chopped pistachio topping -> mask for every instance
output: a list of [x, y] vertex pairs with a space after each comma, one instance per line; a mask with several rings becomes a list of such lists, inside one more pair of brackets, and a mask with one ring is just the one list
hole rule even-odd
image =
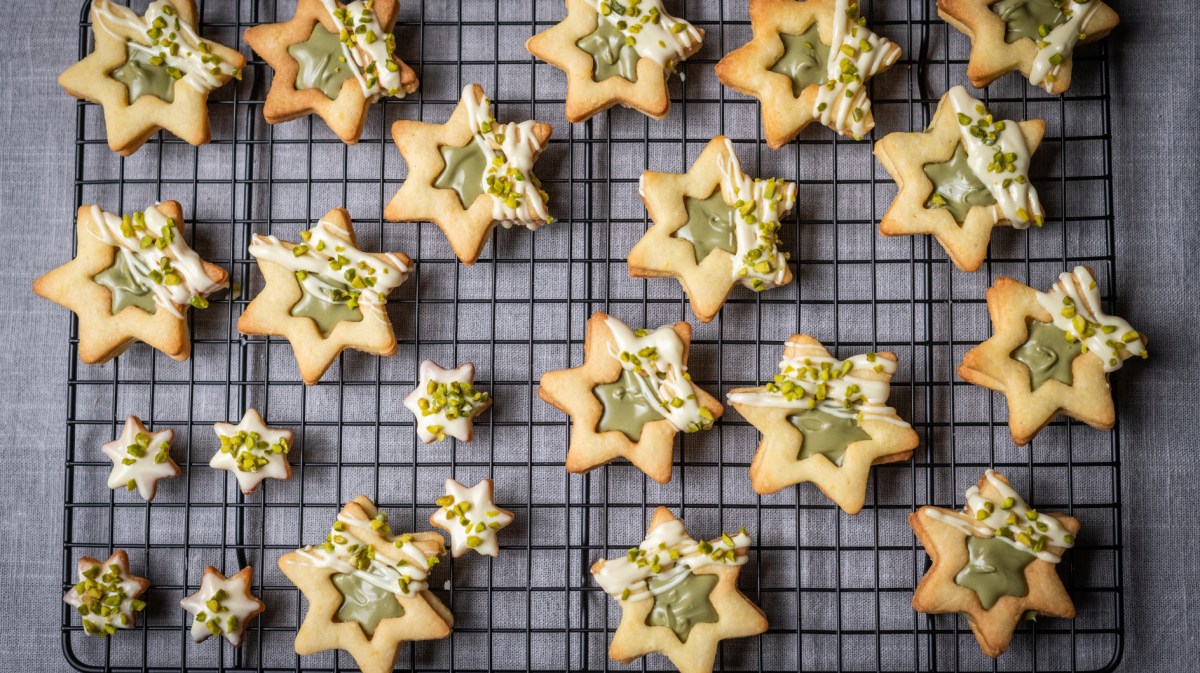
[[243, 430], [234, 435], [228, 436], [220, 435], [220, 452], [231, 454], [239, 470], [243, 472], [255, 472], [267, 464], [271, 455], [276, 454], [287, 454], [290, 448], [286, 437], [281, 437], [277, 442], [270, 444], [262, 440], [258, 432], [248, 432]]

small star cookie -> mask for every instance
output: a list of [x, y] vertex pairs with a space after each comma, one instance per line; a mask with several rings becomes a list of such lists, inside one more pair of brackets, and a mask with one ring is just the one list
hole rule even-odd
[[214, 567], [208, 566], [205, 570], [199, 590], [181, 600], [181, 607], [194, 616], [191, 632], [192, 639], [197, 643], [202, 642], [212, 636], [222, 636], [237, 648], [241, 645], [249, 622], [265, 610], [265, 604], [254, 596], [250, 591], [253, 575], [253, 568], [248, 566], [228, 578]]
[[1103, 431], [1113, 428], [1116, 413], [1107, 376], [1131, 356], [1148, 357], [1147, 338], [1132, 328], [1127, 321], [1103, 312], [1098, 285], [1089, 267], [1078, 266], [1071, 272], [1062, 274], [1049, 292], [1042, 293], [1008, 277], [1000, 277], [985, 296], [995, 335], [965, 354], [957, 374], [967, 381], [1004, 394], [1007, 400], [1010, 430], [1015, 444], [1026, 445], [1060, 412]]
[[700, 50], [705, 31], [668, 13], [660, 0], [566, 0], [567, 15], [560, 23], [527, 39], [526, 47], [530, 53], [566, 73], [568, 88], [565, 106], [566, 118], [573, 123], [579, 123], [619, 103], [659, 120], [667, 116], [670, 104], [667, 81], [678, 65]]
[[76, 608], [81, 617], [85, 635], [105, 637], [114, 635], [118, 629], [132, 629], [135, 625], [136, 614], [146, 608], [146, 603], [137, 598], [150, 587], [149, 581], [131, 574], [128, 565], [128, 554], [123, 550], [117, 550], [104, 562], [84, 555], [78, 562], [77, 567], [80, 581], [65, 594], [63, 601]]
[[256, 491], [262, 481], [268, 478], [287, 480], [291, 478], [292, 472], [288, 457], [293, 438], [293, 431], [268, 428], [257, 409], [249, 408], [237, 425], [222, 422], [214, 424], [214, 430], [220, 442], [220, 449], [209, 462], [210, 468], [229, 471], [234, 475], [243, 494], [249, 495]]
[[169, 454], [174, 432], [170, 429], [152, 433], [146, 429], [141, 420], [135, 416], [129, 416], [126, 420], [121, 435], [116, 439], [103, 445], [100, 450], [114, 463], [106, 484], [111, 489], [125, 488], [129, 491], [136, 490], [148, 502], [153, 500], [157, 491], [157, 483], [160, 479], [178, 477], [182, 471]]
[[241, 79], [245, 59], [238, 51], [200, 37], [196, 28], [198, 16], [193, 0], [154, 0], [143, 16], [110, 0], [93, 0], [89, 14], [95, 41], [95, 51], [59, 75], [59, 84], [72, 96], [103, 106], [108, 144], [112, 150], [124, 156], [133, 154], [160, 129], [165, 129], [194, 146], [207, 144], [211, 139], [207, 106], [208, 94], [233, 79]]
[[449, 477], [445, 482], [446, 494], [436, 501], [439, 508], [430, 518], [430, 525], [449, 532], [451, 539], [451, 553], [454, 558], [462, 557], [470, 549], [480, 554], [495, 557], [499, 555], [498, 532], [512, 523], [514, 516], [511, 512], [497, 507], [493, 501], [494, 486], [492, 479], [484, 479], [474, 486], [469, 488]]
[[491, 406], [492, 401], [488, 393], [476, 390], [473, 385], [475, 372], [473, 363], [466, 363], [455, 369], [447, 370], [429, 360], [421, 362], [417, 386], [404, 399], [404, 404], [415, 416], [418, 436], [425, 443], [444, 440], [448, 435], [466, 443], [472, 440], [473, 432], [473, 418], [481, 414]]

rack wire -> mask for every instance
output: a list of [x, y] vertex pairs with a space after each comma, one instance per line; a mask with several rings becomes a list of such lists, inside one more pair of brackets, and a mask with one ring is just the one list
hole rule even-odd
[[[998, 115], [1047, 119], [1047, 137], [1034, 159], [1033, 175], [1049, 214], [1044, 230], [996, 232], [986, 266], [974, 275], [957, 272], [929, 237], [881, 238], [875, 226], [896, 189], [870, 154], [871, 143], [846, 141], [817, 126], [777, 153], [762, 144], [757, 102], [721, 88], [711, 69], [720, 56], [750, 38], [744, 1], [667, 0], [668, 9], [707, 31], [703, 50], [683, 65], [667, 122], [617, 108], [576, 127], [563, 121], [564, 75], [525, 53], [522, 42], [563, 17], [562, 0], [402, 2], [397, 51], [422, 77], [417, 95], [374, 104], [360, 144], [346, 148], [316, 117], [270, 127], [261, 116], [270, 67], [252, 59], [243, 82], [213, 94], [213, 144], [196, 149], [164, 133], [126, 160], [107, 150], [100, 108], [79, 103], [74, 202], [125, 212], [164, 198], [183, 202], [189, 240], [203, 257], [232, 270], [233, 292], [192, 316], [193, 357], [181, 364], [139, 345], [104, 367], [78, 365], [76, 321], [70, 329], [62, 577], [66, 591], [79, 556], [127, 549], [134, 572], [150, 578], [149, 606], [135, 629], [104, 640], [85, 637], [76, 616], [64, 605], [61, 628], [65, 660], [81, 671], [320, 671], [354, 669], [350, 657], [332, 652], [300, 659], [291, 647], [305, 604], [275, 566], [279, 555], [322, 538], [339, 505], [362, 492], [388, 510], [395, 530], [425, 530], [443, 479], [495, 477], [497, 502], [518, 514], [496, 561], [471, 556], [443, 564], [432, 586], [457, 615], [454, 634], [445, 640], [406, 645], [397, 667], [403, 670], [672, 670], [658, 654], [623, 667], [605, 656], [620, 610], [592, 582], [587, 568], [639, 541], [654, 505], [668, 505], [698, 537], [745, 526], [756, 543], [739, 585], [767, 614], [771, 629], [761, 637], [724, 642], [716, 670], [805, 671], [1001, 670], [1074, 671], [1114, 669], [1123, 647], [1118, 435], [1060, 420], [1022, 449], [1008, 439], [1003, 399], [953, 377], [963, 352], [990, 334], [983, 291], [1000, 274], [1043, 288], [1065, 267], [1090, 263], [1109, 297], [1115, 285], [1107, 49], [1103, 42], [1076, 55], [1075, 82], [1066, 96], [1048, 97], [1012, 75], [984, 94]], [[581, 362], [584, 322], [595, 309], [647, 327], [686, 318], [696, 325], [691, 370], [700, 386], [723, 393], [771, 377], [787, 335], [805, 331], [843, 357], [865, 350], [894, 350], [902, 362], [891, 400], [922, 437], [914, 461], [875, 467], [863, 512], [846, 517], [808, 484], [767, 497], [753, 495], [746, 472], [759, 435], [730, 409], [714, 431], [682, 437], [671, 484], [659, 486], [625, 463], [576, 477], [563, 471], [568, 419], [534, 398], [541, 373]], [[917, 615], [910, 607], [911, 592], [928, 563], [905, 520], [921, 504], [961, 507], [963, 492], [988, 465], [1007, 473], [1040, 509], [1070, 512], [1083, 521], [1083, 536], [1059, 569], [1079, 609], [1076, 620], [1045, 620], [1020, 629], [1009, 652], [995, 663], [981, 655], [962, 617]], [[696, 324], [676, 281], [628, 279], [623, 256], [648, 225], [635, 185], [642, 169], [682, 171], [715, 133], [728, 134], [753, 174], [798, 180], [798, 206], [782, 232], [798, 278], [791, 286], [756, 295], [738, 288], [713, 324]], [[554, 138], [536, 167], [560, 221], [537, 232], [499, 230], [475, 267], [461, 266], [432, 224], [385, 224], [381, 210], [406, 174], [388, 130], [396, 118], [444, 122], [466, 83], [483, 83], [501, 120], [535, 118], [554, 125]], [[235, 320], [262, 284], [246, 246], [252, 232], [294, 236], [331, 207], [348, 206], [365, 249], [404, 250], [417, 260], [417, 273], [388, 302], [401, 350], [391, 359], [346, 352], [317, 387], [301, 384], [287, 341], [239, 335]], [[968, 42], [937, 18], [933, 0], [865, 1], [868, 24], [903, 47], [903, 60], [871, 83], [879, 134], [924, 128], [941, 93], [964, 79]], [[477, 422], [475, 442], [420, 445], [402, 400], [426, 357], [448, 365], [472, 360], [497, 405]], [[211, 423], [236, 419], [252, 405], [274, 426], [295, 429], [294, 476], [244, 498], [229, 475], [206, 466], [216, 444]], [[254, 589], [269, 606], [238, 651], [217, 639], [194, 645], [178, 600], [196, 589], [205, 564], [231, 572], [247, 562], [255, 567]], [[130, 413], [177, 434], [173, 454], [184, 476], [163, 482], [153, 504], [104, 487], [108, 464], [98, 451]], [[245, 27], [290, 18], [291, 0], [199, 1], [202, 35], [250, 53], [240, 39]], [[79, 56], [91, 50], [87, 2], [79, 15]]]

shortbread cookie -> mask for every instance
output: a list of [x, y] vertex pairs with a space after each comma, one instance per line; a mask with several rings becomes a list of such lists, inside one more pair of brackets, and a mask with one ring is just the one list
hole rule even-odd
[[1019, 70], [1033, 84], [1053, 94], [1063, 94], [1070, 85], [1073, 65], [1073, 52], [1076, 44], [1095, 41], [1104, 37], [1119, 24], [1119, 17], [1111, 7], [1100, 0], [938, 0], [938, 13], [941, 18], [967, 35], [973, 41], [966, 74], [974, 87], [982, 88], [1006, 73]]
[[474, 389], [474, 364], [466, 363], [454, 369], [446, 370], [428, 359], [421, 363], [417, 385], [404, 400], [405, 406], [414, 414], [418, 436], [425, 443], [444, 440], [448, 436], [467, 442], [471, 441], [473, 436], [473, 419], [491, 406], [492, 401], [488, 393]]
[[1124, 360], [1133, 356], [1148, 357], [1147, 338], [1133, 329], [1127, 321], [1103, 312], [1099, 290], [1090, 268], [1078, 265], [1071, 273], [1063, 273], [1048, 293], [1039, 292], [1010, 278], [1001, 277], [987, 292], [988, 309], [995, 335], [965, 354], [957, 374], [967, 381], [1006, 395], [1010, 430], [1015, 444], [1027, 445], [1059, 412], [1102, 430], [1111, 429], [1115, 422], [1115, 410], [1107, 374], [1120, 368]]
[[200, 37], [197, 28], [197, 13], [193, 0], [153, 0], [143, 16], [110, 0], [93, 0], [89, 14], [95, 41], [95, 51], [59, 75], [59, 84], [72, 96], [103, 106], [108, 144], [113, 151], [125, 156], [133, 154], [160, 129], [164, 129], [193, 145], [203, 145], [211, 140], [207, 103], [209, 93], [233, 79], [241, 79], [245, 59], [238, 51]]
[[710, 322], [720, 310], [732, 288], [738, 283], [756, 292], [788, 284], [793, 278], [787, 262], [790, 254], [779, 250], [781, 220], [795, 204], [796, 184], [776, 178], [753, 179], [744, 172], [730, 140], [722, 136], [715, 137], [685, 175], [647, 171], [641, 176], [639, 192], [654, 224], [628, 254], [628, 268], [632, 277], [677, 277], [680, 281], [700, 322]]
[[670, 104], [667, 81], [678, 65], [701, 49], [704, 30], [666, 12], [662, 0], [566, 0], [567, 16], [558, 24], [527, 39], [526, 48], [535, 56], [565, 72], [567, 76], [566, 118], [577, 124], [617, 104], [635, 109], [655, 119], [667, 117]]
[[103, 445], [100, 450], [114, 463], [106, 484], [111, 489], [124, 489], [131, 492], [135, 490], [148, 502], [155, 498], [159, 479], [179, 477], [182, 471], [169, 454], [174, 433], [172, 429], [150, 432], [137, 416], [129, 416], [126, 420], [121, 435], [114, 440]]
[[747, 551], [752, 541], [744, 530], [735, 535], [724, 534], [710, 541], [691, 539], [681, 522], [666, 507], [657, 507], [646, 537], [638, 546], [618, 558], [596, 561], [591, 570], [598, 584], [620, 604], [623, 613], [609, 649], [609, 657], [624, 664], [650, 653], [664, 653], [681, 673], [711, 673], [720, 641], [757, 635], [766, 631], [768, 624], [764, 613], [737, 589], [737, 581], [741, 566], [748, 562]]
[[573, 422], [565, 469], [582, 474], [623, 456], [659, 484], [671, 480], [674, 435], [710, 429], [723, 412], [722, 404], [691, 381], [687, 366], [692, 327], [685, 321], [651, 330], [630, 328], [617, 319], [597, 311], [588, 321], [585, 339], [585, 361], [580, 367], [544, 373], [537, 393], [541, 399], [570, 415]]
[[368, 253], [359, 249], [349, 213], [341, 208], [329, 211], [312, 229], [301, 233], [301, 243], [284, 242], [273, 236], [254, 235], [248, 252], [257, 259], [266, 284], [263, 290], [247, 307], [239, 318], [238, 328], [243, 334], [281, 336], [289, 340], [296, 356], [301, 377], [307, 385], [315, 385], [342, 350], [350, 348], [377, 355], [391, 356], [396, 352], [396, 341], [386, 309], [387, 295], [406, 280], [413, 267], [413, 261], [403, 253]]
[[943, 95], [929, 127], [924, 132], [897, 132], [886, 135], [875, 144], [874, 153], [898, 185], [898, 193], [880, 223], [880, 231], [885, 235], [933, 234], [959, 269], [976, 272], [984, 262], [993, 227], [1005, 224], [1022, 230], [1044, 222], [1044, 210], [1029, 175], [1030, 160], [1043, 139], [1045, 124], [1042, 120], [1015, 121], [995, 119], [988, 108], [958, 85]]
[[428, 574], [444, 552], [443, 538], [438, 532], [393, 535], [384, 516], [367, 496], [358, 496], [342, 509], [323, 543], [284, 554], [278, 564], [287, 578], [301, 590], [308, 602], [308, 610], [295, 639], [295, 651], [302, 656], [338, 648], [350, 654], [363, 673], [391, 673], [404, 642], [445, 638], [452, 632], [453, 615], [429, 589]]
[[1004, 477], [989, 468], [977, 484], [966, 491], [966, 504], [961, 513], [927, 505], [909, 516], [909, 522], [933, 563], [917, 586], [912, 603], [915, 611], [930, 614], [963, 613], [985, 655], [996, 658], [1005, 652], [1020, 621], [1041, 616], [1073, 618], [1076, 610], [1055, 569], [1066, 549], [1072, 547], [1080, 525], [1078, 520], [1065, 514], [1044, 514], [1030, 508]]
[[267, 478], [286, 480], [291, 479], [292, 471], [288, 458], [293, 438], [293, 431], [268, 428], [257, 409], [249, 408], [238, 424], [216, 423], [214, 429], [221, 446], [209, 462], [210, 468], [232, 472], [243, 494], [249, 495], [256, 491], [260, 483]]
[[214, 567], [208, 566], [205, 570], [199, 590], [181, 600], [181, 607], [194, 616], [190, 633], [194, 642], [202, 642], [212, 636], [222, 636], [236, 647], [241, 645], [249, 622], [265, 610], [265, 605], [250, 592], [254, 569], [248, 566], [228, 578]]
[[851, 0], [749, 0], [753, 40], [726, 55], [716, 66], [716, 72], [722, 84], [760, 100], [765, 137], [769, 146], [778, 149], [792, 140], [810, 123], [816, 121], [847, 137], [861, 139], [875, 126], [866, 84], [871, 77], [886, 70], [900, 58], [901, 50], [896, 44], [866, 28], [857, 3]]
[[468, 85], [449, 120], [442, 125], [400, 119], [392, 127], [394, 141], [407, 164], [408, 174], [400, 189], [386, 206], [385, 218], [397, 222], [432, 221], [443, 231], [456, 255], [464, 264], [471, 265], [477, 260], [493, 228], [498, 224], [507, 229], [515, 225], [534, 230], [555, 220], [548, 212], [548, 197], [532, 168], [546, 146], [552, 130], [550, 126], [531, 120], [501, 124], [491, 114], [491, 102], [479, 85]]
[[145, 609], [147, 603], [137, 598], [150, 587], [149, 581], [130, 573], [127, 553], [123, 550], [116, 550], [103, 562], [85, 555], [78, 561], [77, 566], [80, 581], [64, 595], [64, 602], [76, 608], [81, 617], [85, 634], [103, 637], [114, 635], [118, 629], [132, 629], [135, 625], [136, 614]]
[[512, 512], [497, 507], [493, 501], [494, 485], [492, 479], [484, 479], [469, 489], [451, 477], [445, 481], [445, 494], [436, 501], [439, 508], [430, 518], [430, 525], [449, 532], [451, 539], [451, 555], [457, 559], [472, 549], [479, 554], [495, 557], [499, 555], [498, 532], [513, 522], [514, 516]]
[[80, 207], [77, 216], [77, 249], [75, 259], [41, 276], [33, 284], [33, 292], [75, 312], [79, 323], [79, 358], [87, 364], [102, 364], [123, 353], [135, 341], [141, 341], [177, 360], [187, 360], [192, 349], [185, 315], [189, 307], [207, 308], [209, 296], [227, 287], [228, 273], [223, 269], [203, 261], [184, 239], [182, 208], [178, 202], [167, 201], [124, 217], [105, 212], [93, 204]]
[[396, 38], [392, 32], [399, 12], [399, 0], [359, 0], [346, 4], [333, 0], [298, 0], [293, 18], [286, 22], [253, 26], [244, 32], [245, 42], [274, 69], [274, 73], [263, 111], [266, 121], [272, 125], [317, 113], [343, 142], [353, 145], [359, 141], [370, 104], [385, 96], [401, 98], [417, 90], [418, 80], [414, 71], [395, 54]]
[[897, 369], [897, 356], [888, 352], [871, 352], [838, 361], [815, 338], [799, 333], [786, 342], [778, 376], [762, 387], [732, 389], [727, 401], [764, 435], [749, 469], [752, 486], [760, 494], [772, 493], [794, 484], [811, 482], [848, 514], [858, 514], [864, 503], [871, 465], [911, 459], [919, 440], [917, 433], [887, 403], [890, 393], [890, 382]]

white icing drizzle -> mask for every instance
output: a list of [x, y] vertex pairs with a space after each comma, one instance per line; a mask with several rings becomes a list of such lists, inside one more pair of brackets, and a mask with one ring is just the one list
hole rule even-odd
[[[692, 571], [708, 566], [737, 566], [747, 563], [748, 557], [742, 552], [750, 546], [752, 540], [744, 530], [733, 536], [727, 534], [708, 542], [694, 540], [687, 533], [681, 521], [674, 519], [653, 527], [638, 547], [631, 549], [622, 557], [606, 560], [601, 568], [593, 571], [596, 581], [609, 595], [622, 601], [639, 601], [670, 590], [685, 580]], [[652, 578], [663, 581], [658, 587], [651, 588], [647, 580]]]
[[675, 65], [685, 60], [694, 47], [702, 41], [703, 33], [689, 22], [671, 15], [666, 11], [661, 0], [590, 0], [598, 15], [597, 21], [605, 21], [615, 27], [625, 35], [627, 45], [632, 47], [640, 58], [649, 59], [664, 69], [668, 75], [674, 71]]
[[534, 131], [536, 120], [499, 124], [491, 114], [491, 102], [485, 94], [475, 99], [474, 84], [463, 88], [461, 100], [467, 109], [470, 128], [476, 145], [484, 156], [487, 168], [483, 173], [480, 186], [483, 192], [490, 196], [493, 204], [492, 218], [507, 229], [515, 224], [534, 230], [555, 220], [548, 212], [548, 195], [541, 187], [541, 183], [532, 171], [533, 163], [543, 148]]
[[787, 273], [787, 255], [778, 249], [779, 241], [777, 234], [782, 216], [789, 212], [795, 203], [797, 188], [794, 183], [775, 178], [764, 180], [750, 177], [744, 173], [731, 141], [725, 138], [726, 153], [718, 157], [718, 167], [721, 173], [721, 186], [723, 199], [734, 207], [736, 252], [734, 256], [733, 277], [751, 290], [760, 291], [780, 286]]
[[859, 140], [874, 126], [873, 122], [868, 125], [871, 102], [867, 96], [866, 81], [899, 58], [901, 50], [896, 44], [878, 35], [865, 27], [865, 19], [859, 17], [858, 4], [845, 0], [837, 0], [833, 15], [833, 36], [827, 64], [827, 81], [819, 87], [813, 113], [822, 123], [840, 133], [848, 133]]
[[445, 484], [445, 495], [436, 501], [440, 509], [432, 517], [432, 524], [449, 532], [451, 540], [451, 554], [457, 558], [471, 549], [482, 555], [498, 556], [499, 549], [497, 532], [514, 521], [511, 514], [496, 507], [492, 499], [492, 480], [484, 479], [470, 489], [453, 479], [446, 479]]
[[116, 630], [133, 628], [135, 614], [145, 608], [145, 602], [135, 598], [144, 591], [142, 584], [118, 560], [111, 557], [102, 564], [86, 556], [78, 562], [79, 582], [64, 597], [64, 602], [76, 608], [82, 619], [85, 633], [89, 635], [106, 636], [114, 634]]
[[1036, 42], [1037, 52], [1032, 64], [1029, 78], [1032, 84], [1039, 85], [1048, 92], [1052, 92], [1054, 83], [1061, 68], [1062, 61], [1070, 58], [1076, 44], [1085, 33], [1086, 23], [1101, 4], [1098, 0], [1067, 0], [1059, 11], [1068, 19], [1053, 29], [1042, 39]]
[[89, 234], [106, 245], [117, 248], [117, 253], [123, 256], [133, 281], [153, 292], [156, 305], [179, 319], [184, 319], [184, 309], [189, 304], [203, 309], [208, 305], [206, 297], [226, 287], [226, 281], [217, 282], [210, 278], [200, 257], [184, 240], [174, 219], [163, 215], [155, 205], [131, 216], [120, 217], [92, 205], [86, 228]]
[[385, 95], [404, 98], [406, 93], [402, 87], [400, 68], [394, 59], [395, 35], [383, 29], [373, 8], [374, 0], [356, 0], [343, 6], [336, 0], [320, 0], [336, 25], [340, 27], [340, 36], [344, 58], [359, 83], [365, 97], [373, 101]]
[[1124, 319], [1104, 313], [1097, 282], [1086, 266], [1076, 266], [1072, 272], [1064, 272], [1048, 293], [1037, 292], [1038, 303], [1051, 314], [1055, 326], [1064, 331], [1069, 341], [1082, 342], [1082, 353], [1091, 353], [1103, 361], [1106, 373], [1120, 368], [1125, 357], [1138, 356], [1148, 358], [1148, 352], [1137, 331]]
[[169, 452], [174, 430], [169, 429], [152, 433], [147, 430], [140, 419], [130, 415], [126, 420], [122, 433], [118, 438], [103, 445], [100, 450], [114, 463], [106, 484], [111, 489], [124, 488], [131, 491], [136, 489], [145, 500], [149, 501], [155, 496], [157, 480], [178, 476], [178, 467], [170, 457]]
[[1018, 123], [1010, 120], [995, 121], [988, 109], [961, 86], [954, 86], [947, 94], [957, 117], [957, 122], [969, 166], [997, 202], [993, 209], [993, 221], [1008, 220], [1015, 228], [1024, 229], [1033, 224], [1041, 225], [1045, 214], [1036, 190], [1029, 179], [1030, 152]]
[[[92, 7], [92, 22], [113, 37], [125, 41], [127, 48], [142, 51], [149, 57], [162, 60], [162, 65], [177, 71], [180, 76], [175, 78], [202, 92], [208, 92], [220, 86], [232, 78], [241, 78], [240, 69], [224, 61], [212, 49], [213, 43], [200, 37], [192, 26], [180, 17], [177, 9], [167, 0], [156, 0], [150, 3], [144, 16], [139, 16], [130, 8], [105, 0], [94, 0]], [[148, 41], [148, 45], [117, 32], [119, 28], [123, 28], [139, 38]]]
[[710, 428], [713, 421], [712, 413], [699, 403], [683, 360], [684, 343], [671, 326], [663, 326], [651, 332], [639, 329], [636, 334], [620, 320], [610, 316], [605, 320], [613, 336], [615, 344], [610, 346], [610, 355], [618, 360], [624, 370], [631, 372], [638, 383], [645, 399], [656, 403], [656, 410], [681, 432], [693, 432]]
[[291, 431], [268, 428], [257, 410], [251, 408], [246, 411], [240, 422], [236, 425], [222, 422], [214, 424], [214, 430], [221, 442], [221, 448], [212, 458], [209, 464], [211, 468], [231, 472], [235, 477], [242, 492], [247, 495], [255, 491], [261, 482], [267, 478], [286, 479], [290, 476], [288, 456], [293, 436]]
[[195, 616], [190, 631], [193, 641], [199, 643], [214, 635], [222, 635], [234, 646], [240, 645], [250, 616], [263, 608], [263, 603], [251, 595], [247, 575], [236, 574], [227, 578], [217, 572], [205, 571], [199, 591], [180, 600], [181, 607]]
[[1052, 563], [1060, 563], [1060, 556], [1048, 550], [1047, 546], [1069, 548], [1074, 546], [1074, 537], [1052, 516], [1040, 514], [1028, 506], [1020, 494], [999, 477], [994, 470], [989, 469], [984, 473], [988, 483], [1000, 493], [1000, 501], [993, 501], [981, 495], [978, 484], [971, 486], [966, 492], [967, 501], [962, 514], [931, 508], [925, 510], [926, 514], [935, 520], [952, 526], [967, 535], [984, 538], [998, 537], [1017, 549], [1027, 552], [1042, 560]]
[[455, 369], [445, 369], [430, 360], [421, 362], [417, 386], [404, 399], [404, 404], [416, 417], [418, 436], [426, 443], [450, 436], [463, 441], [470, 441], [473, 418], [485, 410], [489, 394], [473, 389], [474, 365], [468, 362]]

